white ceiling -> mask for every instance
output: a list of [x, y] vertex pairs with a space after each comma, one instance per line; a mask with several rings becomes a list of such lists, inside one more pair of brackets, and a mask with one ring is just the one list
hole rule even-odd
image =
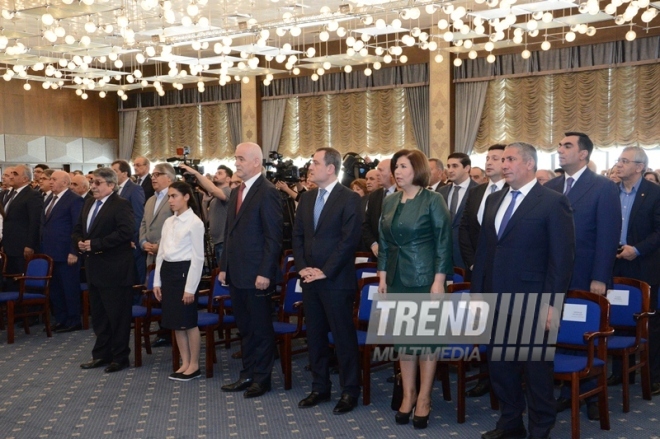
[[[406, 52], [413, 46], [428, 50], [470, 54], [470, 58], [489, 55], [488, 50], [516, 47], [522, 52], [536, 36], [535, 50], [544, 38], [554, 43], [595, 33], [594, 24], [609, 26], [620, 25], [641, 35], [644, 27], [656, 27], [660, 2], [651, 3], [647, 0], [587, 0], [581, 5], [568, 0], [456, 0], [452, 1], [406, 0], [109, 0], [0, 0], [0, 67], [4, 62], [8, 71], [0, 70], [6, 80], [34, 81], [34, 76], [47, 75], [55, 86], [93, 87], [94, 91], [151, 87], [156, 77], [159, 83], [225, 82], [260, 75], [279, 73], [297, 74], [301, 67], [316, 70], [329, 66], [344, 68], [362, 64], [378, 68], [385, 63], [406, 61]], [[149, 78], [143, 78], [141, 72], [145, 63], [157, 66]], [[340, 54], [330, 51], [327, 43], [341, 39]], [[73, 83], [76, 77], [88, 79], [84, 84]], [[421, 31], [439, 25], [431, 35]], [[196, 82], [195, 76], [205, 78]]]

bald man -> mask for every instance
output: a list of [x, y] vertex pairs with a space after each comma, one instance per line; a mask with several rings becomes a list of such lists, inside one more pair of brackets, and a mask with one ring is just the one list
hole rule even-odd
[[90, 185], [88, 179], [83, 175], [74, 175], [71, 179], [70, 189], [75, 193], [81, 197], [82, 197], [85, 202], [89, 198], [94, 198], [90, 190]]
[[376, 257], [378, 253], [379, 220], [382, 208], [382, 203], [385, 197], [396, 191], [396, 185], [390, 167], [391, 159], [385, 159], [380, 161], [377, 167], [381, 188], [374, 191], [370, 194], [362, 226], [362, 237], [363, 243], [361, 248], [369, 249]]
[[283, 209], [279, 191], [261, 173], [263, 155], [260, 145], [252, 143], [241, 143], [235, 151], [235, 174], [244, 182], [230, 194], [224, 242], [225, 248], [221, 255], [219, 281], [229, 285], [235, 318], [241, 337], [243, 367], [238, 381], [221, 387], [224, 392], [244, 391], [244, 398], [254, 398], [262, 395], [271, 389], [271, 374], [275, 354], [274, 331], [271, 322], [272, 306], [270, 296], [274, 290], [283, 240]]
[[50, 201], [44, 208], [41, 221], [41, 240], [42, 252], [50, 256], [54, 262], [52, 277], [50, 285], [50, 296], [56, 325], [52, 328], [56, 333], [69, 332], [81, 329], [80, 316], [80, 293], [78, 253], [71, 240], [74, 225], [78, 220], [84, 203], [83, 198], [69, 189], [71, 181], [69, 174], [63, 171], [55, 170], [50, 177], [50, 188], [52, 195]]

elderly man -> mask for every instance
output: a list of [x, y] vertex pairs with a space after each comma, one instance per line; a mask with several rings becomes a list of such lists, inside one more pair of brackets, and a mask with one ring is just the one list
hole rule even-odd
[[283, 209], [280, 195], [275, 186], [261, 175], [263, 155], [260, 145], [252, 143], [243, 143], [238, 145], [235, 153], [236, 173], [244, 181], [230, 196], [224, 242], [225, 247], [221, 257], [219, 281], [228, 284], [237, 325], [241, 334], [242, 356], [243, 367], [236, 382], [222, 386], [224, 392], [244, 391], [244, 398], [255, 398], [271, 390], [271, 374], [275, 354], [274, 331], [271, 322], [272, 308], [270, 294], [274, 289], [283, 239]]
[[365, 176], [366, 183], [367, 189], [368, 194], [369, 194], [378, 189], [381, 188], [380, 180], [379, 175], [379, 171], [376, 169], [372, 169], [367, 172]]
[[88, 179], [83, 175], [74, 175], [71, 179], [70, 189], [75, 193], [81, 197], [86, 201], [89, 198], [93, 198], [93, 194], [90, 191], [90, 185]]
[[[12, 189], [8, 195], [4, 205], [5, 213], [3, 228], [3, 246], [7, 259], [6, 273], [24, 273], [26, 260], [30, 259], [39, 247], [40, 241], [40, 227], [43, 204], [43, 199], [38, 192], [29, 187], [33, 177], [31, 168], [27, 165], [17, 165], [11, 171], [12, 177], [11, 181]], [[7, 278], [5, 291], [16, 291], [17, 283], [11, 278]]]
[[134, 262], [132, 244], [134, 233], [134, 222], [130, 202], [117, 195], [117, 174], [110, 168], [99, 168], [93, 171], [94, 178], [92, 188], [94, 199], [86, 201], [72, 235], [73, 244], [84, 258], [90, 298], [92, 321], [96, 340], [92, 353], [92, 360], [79, 366], [84, 369], [98, 368], [107, 365], [104, 372], [111, 373], [119, 371], [129, 366], [132, 293]]
[[133, 162], [135, 173], [136, 184], [142, 188], [144, 192], [145, 196], [145, 202], [155, 193], [154, 189], [152, 185], [152, 176], [149, 174], [150, 170], [150, 161], [146, 158], [141, 156], [136, 158]]
[[84, 203], [82, 198], [69, 189], [70, 181], [69, 174], [63, 171], [57, 170], [52, 173], [50, 179], [51, 197], [43, 212], [41, 234], [41, 251], [51, 257], [54, 263], [50, 288], [50, 297], [56, 324], [53, 329], [56, 333], [69, 332], [81, 329], [80, 316], [80, 292], [78, 254], [77, 248], [72, 246], [71, 239], [73, 229], [79, 218]]
[[385, 197], [392, 194], [396, 191], [396, 185], [390, 167], [391, 159], [385, 159], [380, 161], [377, 167], [381, 187], [370, 194], [362, 226], [362, 234], [363, 248], [368, 248], [376, 257], [378, 253], [379, 222], [382, 209], [382, 203]]
[[544, 185], [549, 181], [553, 179], [557, 176], [554, 171], [545, 169], [541, 169], [536, 172], [536, 177], [539, 183], [539, 184]]
[[488, 181], [488, 179], [484, 170], [478, 167], [472, 167], [470, 171], [470, 177], [474, 182], [478, 184], [482, 184]]
[[440, 159], [434, 158], [429, 158], [429, 165], [431, 176], [428, 189], [438, 192], [440, 188], [444, 186], [443, 180], [445, 176], [445, 169], [444, 165]]

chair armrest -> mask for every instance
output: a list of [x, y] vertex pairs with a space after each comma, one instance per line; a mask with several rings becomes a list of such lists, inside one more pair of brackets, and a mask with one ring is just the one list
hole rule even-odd
[[210, 289], [200, 289], [202, 290], [198, 290], [197, 293], [200, 296], [208, 296], [210, 293]]
[[31, 276], [19, 275], [13, 279], [16, 281], [27, 280], [48, 280], [52, 278], [52, 276]]
[[[225, 315], [225, 307], [224, 303], [226, 299], [227, 300], [231, 299], [231, 295], [220, 295], [222, 296], [217, 296], [213, 298], [213, 301], [217, 302], [217, 306], [218, 314], [221, 316]], [[211, 306], [211, 302], [209, 302], [209, 306]]]
[[12, 274], [3, 274], [3, 277], [10, 278], [14, 278], [19, 277], [24, 275], [24, 273], [16, 273]]

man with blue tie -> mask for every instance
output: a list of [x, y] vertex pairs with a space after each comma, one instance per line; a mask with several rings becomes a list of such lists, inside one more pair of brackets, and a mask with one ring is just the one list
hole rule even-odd
[[467, 198], [468, 191], [479, 185], [470, 178], [471, 160], [465, 153], [453, 153], [448, 156], [446, 170], [449, 181], [449, 183], [438, 190], [443, 197], [449, 208], [452, 224], [453, 257], [454, 265], [463, 269], [467, 268], [461, 254], [459, 239], [459, 229]]
[[[526, 299], [537, 294], [562, 294], [567, 291], [572, 273], [575, 244], [573, 217], [566, 197], [539, 184], [535, 177], [537, 158], [536, 148], [528, 144], [519, 142], [508, 145], [504, 150], [502, 171], [509, 188], [494, 193], [487, 198], [472, 277], [471, 293], [479, 293], [524, 295]], [[529, 436], [533, 439], [547, 439], [556, 421], [555, 400], [553, 394], [553, 361], [537, 361], [525, 356], [509, 361], [493, 357], [494, 349], [490, 346], [488, 355], [492, 390], [500, 402], [501, 414], [495, 428], [483, 434], [481, 439], [525, 439], [527, 435], [523, 420], [523, 414], [527, 407]], [[525, 313], [515, 313], [511, 307], [499, 307], [496, 313], [507, 313], [507, 334], [521, 330], [526, 317]], [[549, 303], [555, 307], [551, 312], [535, 311], [534, 320], [544, 322], [546, 332], [561, 308], [561, 303]]]
[[[557, 151], [560, 165], [565, 173], [561, 176], [548, 181], [545, 186], [565, 195], [571, 204], [575, 225], [576, 247], [576, 256], [571, 280], [570, 289], [589, 291], [596, 294], [606, 295], [607, 285], [611, 285], [612, 274], [621, 228], [621, 212], [617, 186], [605, 177], [596, 174], [587, 167], [594, 144], [586, 134], [577, 132], [567, 132], [559, 144]], [[561, 412], [571, 407], [570, 388], [563, 385], [556, 411]], [[587, 412], [589, 420], [599, 420], [597, 397], [587, 399]], [[582, 381], [581, 388], [583, 392], [596, 388], [593, 380]]]
[[315, 153], [310, 164], [308, 178], [319, 187], [303, 193], [297, 210], [293, 235], [293, 256], [301, 279], [308, 340], [310, 365], [313, 377], [312, 392], [298, 404], [300, 408], [308, 408], [329, 400], [331, 387], [329, 368], [330, 352], [327, 341], [328, 331], [333, 333], [339, 364], [341, 398], [333, 410], [336, 415], [350, 412], [356, 406], [360, 391], [359, 355], [356, 332], [353, 322], [353, 307], [356, 285], [354, 254], [359, 243], [362, 220], [360, 198], [356, 193], [341, 185], [337, 179], [341, 165], [341, 154], [333, 148], [320, 148]]
[[[658, 305], [658, 290], [660, 282], [660, 187], [642, 177], [648, 165], [648, 157], [641, 147], [626, 147], [617, 161], [616, 170], [621, 180], [619, 185], [622, 222], [620, 237], [620, 245], [614, 266], [614, 276], [634, 278], [648, 283], [651, 287], [651, 311], [656, 310], [656, 313], [649, 318], [648, 326], [649, 334], [649, 357], [652, 395], [660, 395], [660, 315], [657, 311]], [[619, 385], [622, 381], [621, 362], [613, 360], [612, 375], [608, 380], [608, 385]]]
[[71, 237], [74, 227], [78, 220], [84, 203], [82, 198], [75, 193], [69, 190], [70, 178], [68, 173], [60, 170], [55, 170], [50, 177], [50, 188], [52, 196], [45, 208], [42, 218], [41, 238], [42, 252], [52, 258], [54, 262], [50, 287], [50, 297], [56, 324], [54, 328], [55, 333], [69, 332], [81, 329], [80, 314], [80, 293], [78, 251], [71, 243]]

